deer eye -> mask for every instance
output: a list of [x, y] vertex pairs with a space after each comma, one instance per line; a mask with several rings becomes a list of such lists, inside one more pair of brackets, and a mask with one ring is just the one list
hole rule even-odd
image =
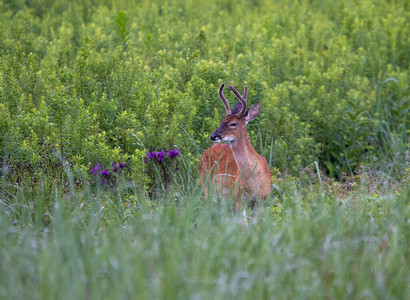
[[237, 123], [230, 123], [229, 126], [233, 128], [235, 128], [237, 125]]

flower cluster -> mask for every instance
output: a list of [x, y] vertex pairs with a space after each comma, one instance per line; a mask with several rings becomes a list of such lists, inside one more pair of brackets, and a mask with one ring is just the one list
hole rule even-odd
[[180, 155], [180, 151], [177, 149], [171, 149], [173, 150], [169, 150], [167, 153], [167, 155], [171, 158], [175, 158]]
[[124, 163], [118, 163], [118, 166], [115, 162], [111, 162], [111, 164], [113, 168], [113, 172], [117, 172], [121, 169], [122, 169], [127, 165]]
[[101, 163], [97, 163], [95, 166], [90, 172], [96, 176], [101, 176], [101, 184], [104, 185], [111, 183], [109, 181], [113, 182], [113, 173], [117, 173], [118, 172], [126, 167], [126, 163], [121, 163], [111, 162], [112, 170], [112, 172], [109, 171], [105, 169]]
[[180, 155], [180, 151], [177, 149], [173, 149], [168, 151], [162, 150], [158, 152], [153, 151], [147, 152], [147, 156], [144, 160], [144, 163], [146, 163], [150, 160], [156, 161], [160, 163], [164, 162], [167, 158], [173, 159], [179, 156]]
[[[170, 150], [150, 151], [146, 153], [146, 157], [144, 159], [144, 163], [148, 163], [150, 161], [154, 162], [147, 165], [146, 173], [150, 179], [150, 191], [158, 191], [158, 187], [154, 186], [160, 182], [161, 182], [161, 188], [164, 188], [165, 193], [167, 193], [171, 180], [173, 173], [178, 170], [178, 156], [180, 156], [180, 150], [175, 148]], [[153, 197], [153, 192], [149, 192], [149, 197]], [[155, 164], [158, 163], [158, 165]]]

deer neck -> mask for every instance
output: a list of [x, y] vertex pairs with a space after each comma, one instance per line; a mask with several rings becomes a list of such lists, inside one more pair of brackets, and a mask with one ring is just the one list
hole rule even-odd
[[258, 156], [257, 152], [256, 152], [251, 143], [246, 132], [245, 134], [230, 144], [233, 152], [234, 157], [240, 172], [245, 169], [246, 170], [254, 168], [257, 161], [256, 156]]

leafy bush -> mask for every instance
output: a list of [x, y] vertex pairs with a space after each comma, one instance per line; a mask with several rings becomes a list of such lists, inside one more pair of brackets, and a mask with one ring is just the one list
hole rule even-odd
[[57, 164], [56, 152], [72, 164], [79, 173], [86, 173], [95, 162], [127, 161], [139, 171], [133, 175], [141, 185], [145, 184], [143, 157], [146, 151], [153, 149], [169, 149], [177, 145], [182, 153], [192, 152], [194, 164], [203, 150], [210, 145], [209, 137], [223, 116], [223, 108], [217, 96], [217, 89], [223, 81], [239, 87], [248, 84], [250, 104], [261, 100], [262, 115], [249, 126], [250, 136], [256, 149], [267, 158], [272, 169], [294, 173], [316, 160], [332, 175], [354, 174], [359, 166], [367, 164], [379, 167], [385, 172], [402, 178], [408, 163], [409, 131], [409, 55], [410, 42], [409, 11], [407, 1], [388, 2], [384, 1], [346, 1], [336, 4], [332, 1], [313, 2], [309, 1], [239, 1], [204, 1], [200, 3], [185, 1], [120, 1], [114, 4], [109, 1], [5, 1], [0, 4], [0, 154], [6, 164], [33, 174], [41, 170], [46, 173], [50, 166]]

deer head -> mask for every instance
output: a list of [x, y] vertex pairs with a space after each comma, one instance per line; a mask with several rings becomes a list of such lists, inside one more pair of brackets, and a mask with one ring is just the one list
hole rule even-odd
[[219, 96], [225, 107], [226, 111], [226, 116], [222, 121], [219, 127], [210, 137], [212, 141], [217, 142], [227, 142], [232, 143], [242, 138], [247, 138], [247, 134], [246, 127], [247, 123], [257, 117], [260, 111], [260, 103], [258, 102], [253, 105], [249, 110], [246, 110], [247, 104], [247, 86], [244, 87], [244, 95], [241, 95], [233, 86], [229, 85], [229, 87], [237, 97], [239, 101], [234, 107], [231, 112], [228, 102], [224, 96], [223, 91], [225, 84], [222, 84], [219, 90]]

